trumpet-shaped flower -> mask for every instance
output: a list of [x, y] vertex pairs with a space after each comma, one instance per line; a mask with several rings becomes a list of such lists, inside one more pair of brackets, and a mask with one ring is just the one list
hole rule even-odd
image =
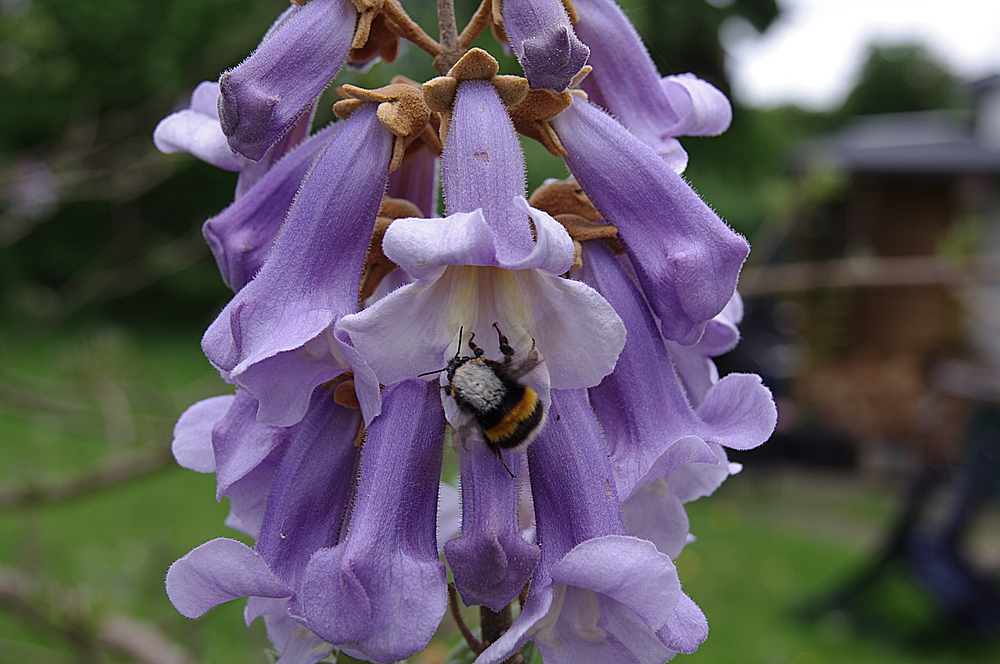
[[[272, 643], [281, 654], [282, 664], [311, 664], [329, 655], [334, 646], [316, 635], [305, 618], [293, 617], [289, 610], [290, 598], [302, 589], [302, 571], [314, 553], [343, 538], [351, 498], [357, 491], [355, 483], [361, 450], [353, 444], [361, 421], [358, 413], [335, 404], [335, 396], [319, 388], [303, 421], [293, 427], [273, 427], [256, 421], [256, 403], [245, 392], [203, 400], [186, 411], [175, 428], [174, 453], [181, 465], [203, 472], [217, 472], [220, 494], [230, 498], [232, 512], [227, 523], [258, 540], [253, 550], [229, 539], [214, 540], [196, 549], [176, 563], [169, 576], [168, 593], [182, 614], [196, 616], [218, 603], [243, 596], [250, 597], [245, 613], [248, 623], [263, 616]], [[457, 497], [453, 489], [442, 484], [437, 511], [437, 549], [457, 530]], [[410, 400], [391, 397], [388, 406], [400, 418], [418, 416], [427, 419], [419, 389]], [[441, 425], [429, 428], [428, 445], [440, 436]], [[364, 653], [343, 642], [337, 647], [360, 657]], [[373, 441], [383, 433], [393, 431], [380, 426], [370, 432]], [[233, 565], [242, 569], [237, 575], [230, 574]], [[369, 467], [380, 465], [369, 456]]]
[[[300, 190], [268, 258], [255, 278], [239, 291], [204, 335], [203, 350], [227, 379], [251, 393], [260, 401], [259, 419], [272, 425], [289, 426], [302, 418], [314, 388], [353, 368], [356, 380], [365, 378], [363, 362], [348, 360], [353, 349], [341, 347], [333, 338], [332, 327], [339, 317], [357, 311], [361, 270], [385, 186], [393, 135], [376, 117], [376, 104], [365, 104], [350, 116], [315, 161], [311, 174]], [[369, 390], [359, 389], [362, 406], [369, 418], [378, 411], [378, 391], [372, 378]]]
[[[284, 606], [301, 586], [302, 571], [314, 551], [337, 542], [348, 505], [357, 464], [358, 448], [353, 444], [360, 422], [359, 412], [336, 405], [332, 394], [319, 390], [307, 418], [295, 427], [281, 429], [260, 424], [247, 409], [234, 402], [212, 428], [211, 438], [221, 494], [229, 495], [239, 527], [258, 539], [253, 550], [236, 541], [222, 538], [201, 545], [172, 566], [167, 577], [167, 594], [181, 613], [193, 618], [222, 602], [242, 597], [255, 598], [247, 607], [247, 621], [263, 614], [273, 641], [288, 662], [315, 662], [329, 654], [333, 647], [307, 631], [291, 625]], [[187, 413], [178, 424], [178, 438], [187, 439], [187, 449], [204, 440], [204, 426], [225, 404], [219, 398]], [[302, 652], [317, 655], [311, 661]], [[240, 483], [251, 485], [238, 491]]]
[[[669, 352], [642, 294], [610, 251], [598, 242], [586, 242], [584, 246], [582, 279], [607, 298], [624, 322], [628, 333], [627, 341], [613, 373], [590, 391], [591, 401], [609, 440], [612, 466], [621, 499], [626, 500], [644, 486], [684, 463], [717, 463], [718, 459], [708, 443], [715, 443], [736, 449], [750, 449], [763, 443], [773, 431], [776, 423], [776, 410], [769, 391], [755, 374], [731, 374], [711, 387], [697, 405], [692, 405], [672, 364]], [[655, 372], [648, 371], [651, 364], [663, 368]]]
[[304, 113], [289, 132], [272, 146], [261, 160], [254, 162], [232, 152], [222, 131], [218, 116], [219, 84], [204, 81], [193, 91], [189, 108], [173, 113], [159, 123], [154, 132], [154, 142], [161, 153], [185, 152], [217, 167], [239, 172], [234, 203], [204, 225], [203, 232], [215, 257], [225, 282], [234, 290], [239, 290], [257, 272], [270, 249], [297, 191], [318, 153], [340, 128], [339, 124], [330, 125], [313, 136], [308, 137], [312, 111]]
[[307, 113], [323, 90], [340, 70], [347, 58], [354, 34], [357, 12], [350, 0], [312, 0], [307, 3], [291, 5], [277, 20], [254, 52], [238, 66], [220, 76], [219, 116], [222, 128], [233, 151], [255, 161], [263, 158], [267, 150]]
[[663, 336], [684, 345], [694, 344], [702, 335], [707, 322], [722, 310], [732, 297], [740, 268], [749, 251], [746, 241], [730, 229], [656, 153], [600, 109], [577, 97], [570, 106], [553, 120], [552, 124], [568, 153], [566, 160], [578, 183], [607, 222], [615, 226], [630, 257], [644, 294], [658, 319]]
[[564, 91], [587, 63], [590, 50], [575, 34], [564, 4], [561, 0], [495, 0], [501, 10], [493, 12], [501, 15], [503, 28], [532, 88], [550, 89], [559, 92]]
[[[407, 218], [394, 220], [383, 238], [383, 252], [416, 281], [393, 292], [361, 312], [342, 317], [337, 326], [369, 364], [381, 383], [388, 384], [440, 369], [461, 348], [460, 331], [486, 338], [495, 322], [517, 352], [525, 354], [534, 343], [544, 362], [526, 377], [546, 403], [549, 384], [558, 390], [593, 386], [611, 371], [624, 341], [624, 327], [607, 302], [589, 286], [557, 276], [569, 270], [573, 260], [573, 245], [564, 228], [547, 214], [528, 205], [523, 196], [523, 156], [497, 93], [487, 81], [464, 81], [459, 85], [442, 167], [449, 218], [440, 219]], [[446, 402], [449, 420], [458, 427], [468, 422]], [[482, 343], [487, 355], [500, 359], [498, 346]]]
[[732, 120], [732, 108], [725, 95], [709, 83], [691, 74], [661, 77], [635, 29], [614, 0], [573, 0], [579, 20], [575, 23], [576, 32], [591, 49], [590, 64], [594, 69], [581, 84], [591, 100], [609, 111], [628, 129], [656, 152], [678, 173], [683, 172], [687, 164], [687, 154], [675, 137], [714, 135], [724, 132]]
[[476, 664], [499, 664], [532, 638], [547, 664], [622, 662], [641, 664], [660, 664], [678, 652], [692, 652], [707, 635], [707, 625], [699, 609], [682, 593], [673, 562], [650, 542], [627, 536], [600, 426], [589, 406], [585, 390], [553, 391], [551, 423], [527, 451], [541, 557], [524, 608], [510, 630], [481, 654]]
[[321, 638], [336, 645], [345, 644], [374, 661], [389, 662], [404, 659], [427, 645], [446, 609], [446, 572], [438, 553], [435, 534], [439, 482], [443, 449], [444, 421], [436, 388], [422, 380], [408, 380], [386, 388], [384, 412], [373, 421], [368, 431], [353, 508], [338, 545], [313, 551], [302, 573], [302, 586], [291, 607], [291, 613], [307, 624]]

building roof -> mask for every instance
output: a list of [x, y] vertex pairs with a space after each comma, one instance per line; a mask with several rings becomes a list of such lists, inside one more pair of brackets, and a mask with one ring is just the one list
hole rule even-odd
[[838, 133], [811, 143], [806, 152], [806, 162], [812, 166], [825, 165], [841, 168], [853, 172], [892, 174], [1000, 174], [1000, 149], [988, 144], [975, 133], [968, 113], [949, 111], [926, 111], [920, 112], [859, 116]]

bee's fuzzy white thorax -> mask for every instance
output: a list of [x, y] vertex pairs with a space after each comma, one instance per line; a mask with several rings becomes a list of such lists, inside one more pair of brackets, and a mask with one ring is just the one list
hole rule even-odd
[[485, 412], [497, 407], [501, 404], [506, 393], [506, 389], [502, 381], [493, 369], [481, 361], [471, 360], [458, 367], [451, 382], [453, 392], [457, 399], [466, 403], [474, 412]]

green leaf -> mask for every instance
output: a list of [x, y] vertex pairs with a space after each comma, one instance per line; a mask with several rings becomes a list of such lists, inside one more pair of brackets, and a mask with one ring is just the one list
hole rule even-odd
[[472, 664], [476, 658], [476, 654], [472, 651], [467, 643], [462, 639], [449, 653], [444, 664]]

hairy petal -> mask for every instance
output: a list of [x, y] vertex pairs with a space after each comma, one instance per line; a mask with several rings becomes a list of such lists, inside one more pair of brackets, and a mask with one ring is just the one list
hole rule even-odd
[[511, 47], [518, 59], [532, 88], [550, 89], [560, 92], [566, 88], [587, 62], [590, 50], [575, 34], [564, 6], [560, 0], [501, 0], [503, 26], [509, 38]]
[[739, 270], [749, 251], [746, 241], [734, 232], [699, 198], [695, 192], [648, 147], [600, 109], [576, 97], [571, 106], [553, 120], [553, 125], [568, 152], [567, 163], [589, 198], [607, 220], [616, 226], [629, 254], [644, 292], [660, 322], [663, 335], [682, 344], [692, 344], [700, 338], [707, 322], [722, 310], [733, 295]]
[[555, 276], [568, 270], [573, 260], [573, 248], [572, 241], [562, 226], [546, 213], [530, 207], [522, 197], [508, 201], [508, 206], [520, 213], [521, 226], [530, 229], [526, 222], [530, 218], [534, 223], [536, 236], [528, 251], [519, 256], [509, 258], [501, 255], [505, 238], [497, 231], [490, 227], [482, 211], [477, 210], [467, 213], [456, 213], [444, 219], [407, 218], [394, 221], [387, 231], [383, 240], [383, 248], [387, 256], [417, 280], [434, 277], [441, 268], [451, 265], [493, 266], [508, 270], [539, 269]]
[[218, 604], [237, 598], [251, 596], [276, 598], [291, 596], [291, 591], [270, 569], [266, 562], [247, 546], [234, 540], [219, 538], [201, 545], [174, 563], [167, 572], [166, 581], [167, 594], [179, 612], [189, 618], [199, 617]]
[[357, 311], [361, 269], [385, 185], [392, 135], [377, 119], [374, 104], [366, 104], [352, 115], [320, 155], [296, 199], [269, 256], [257, 276], [238, 293], [208, 329], [202, 343], [205, 353], [229, 381], [238, 384], [260, 400], [258, 419], [277, 426], [292, 425], [304, 416], [312, 389], [351, 368], [333, 335], [332, 326], [340, 316]]
[[438, 483], [441, 469], [444, 423], [437, 387], [420, 380], [410, 380], [386, 387], [383, 413], [372, 422], [365, 443], [356, 501], [347, 535], [336, 547], [321, 549], [314, 554], [304, 571], [302, 589], [293, 604], [293, 613], [300, 615], [318, 636], [336, 645], [348, 643], [372, 660], [386, 662], [406, 658], [427, 645], [447, 607], [445, 567], [438, 557], [435, 535]]
[[658, 631], [658, 635], [663, 643], [670, 649], [679, 653], [690, 654], [696, 651], [699, 645], [707, 639], [708, 633], [708, 624], [705, 615], [689, 596], [681, 591], [676, 609], [665, 627]]
[[660, 87], [675, 109], [679, 110], [681, 118], [676, 126], [671, 129], [676, 135], [691, 136], [709, 136], [721, 134], [728, 128], [732, 120], [732, 107], [727, 97], [716, 87], [691, 73], [663, 77], [660, 81]]
[[203, 232], [216, 260], [225, 282], [233, 291], [238, 291], [251, 280], [261, 267], [268, 254], [305, 177], [317, 157], [344, 123], [334, 123], [314, 135], [281, 159], [228, 207], [219, 214], [204, 223]]
[[711, 388], [697, 411], [701, 420], [711, 427], [711, 434], [704, 436], [709, 440], [734, 449], [745, 450], [759, 446], [769, 438], [777, 425], [777, 410], [770, 391], [756, 374], [728, 374]]
[[233, 395], [222, 395], [200, 401], [189, 407], [179, 418], [174, 428], [172, 446], [173, 455], [180, 466], [204, 473], [215, 472], [216, 468], [215, 456], [212, 447], [212, 429], [230, 408], [235, 398]]
[[710, 495], [732, 474], [739, 472], [741, 465], [729, 463], [724, 448], [718, 445], [709, 443], [715, 457], [715, 461], [705, 462], [696, 461], [678, 464], [671, 468], [665, 473], [664, 478], [669, 485], [673, 494], [683, 503]]
[[240, 171], [237, 182], [234, 198], [238, 199], [245, 194], [279, 161], [297, 147], [310, 136], [313, 118], [319, 99], [317, 98], [295, 122], [286, 133], [271, 146], [257, 162], [247, 160], [247, 166]]
[[661, 78], [637, 32], [623, 12], [613, 0], [575, 0], [574, 5], [580, 18], [575, 27], [578, 35], [591, 49], [590, 63], [595, 70], [580, 84], [593, 101], [606, 109], [637, 137], [659, 154], [673, 170], [679, 173], [687, 166], [687, 155], [675, 137], [679, 136], [719, 134], [728, 127], [732, 116], [731, 107], [725, 95], [712, 85], [690, 74]]
[[770, 393], [757, 376], [748, 374], [730, 375], [710, 389], [701, 408], [694, 410], [671, 362], [670, 356], [644, 298], [620, 264], [604, 245], [588, 241], [584, 247], [584, 264], [579, 276], [605, 296], [623, 320], [628, 331], [626, 342], [613, 373], [590, 391], [591, 402], [603, 426], [611, 448], [611, 461], [621, 499], [625, 500], [679, 462], [716, 462], [705, 440], [737, 449], [748, 449], [764, 442], [773, 431], [776, 421], [776, 411]]
[[268, 563], [276, 574], [294, 588], [308, 560], [315, 551], [336, 544], [353, 488], [359, 450], [354, 444], [361, 422], [360, 411], [345, 408], [335, 403], [332, 394], [323, 389], [318, 389], [304, 419], [296, 428], [295, 436], [289, 445], [271, 487], [260, 533], [255, 549]]
[[633, 536], [652, 542], [658, 550], [673, 559], [677, 557], [687, 542], [690, 528], [688, 518], [682, 503], [664, 479], [660, 478], [642, 488], [622, 504], [622, 514], [628, 533]]
[[[495, 453], [479, 440], [467, 441], [468, 449], [460, 445], [458, 449], [461, 477], [462, 499], [462, 535], [445, 543], [444, 552], [465, 606], [484, 605], [494, 611], [499, 611], [514, 599], [531, 577], [539, 557], [539, 548], [529, 544], [520, 536], [518, 519], [519, 499], [518, 483], [512, 480]], [[517, 475], [524, 466], [519, 452], [508, 452], [504, 458], [511, 471]]]
[[523, 153], [506, 108], [490, 81], [480, 80], [460, 81], [457, 91], [442, 160], [442, 175], [447, 214], [468, 213], [480, 210], [495, 239], [497, 259], [505, 263], [514, 262], [533, 251], [532, 229], [524, 222], [524, 207], [515, 203], [525, 197], [525, 165]]
[[240, 389], [232, 401], [224, 417], [218, 420], [211, 432], [211, 440], [214, 452], [217, 478], [217, 500], [228, 493], [229, 487], [255, 468], [276, 449], [283, 449], [295, 434], [295, 429], [290, 427], [276, 427], [260, 423], [256, 417], [259, 402], [251, 395]]
[[439, 488], [436, 537], [438, 549], [443, 550], [444, 544], [461, 530], [461, 508], [459, 492], [450, 484], [442, 482]]
[[228, 497], [230, 505], [230, 513], [225, 524], [256, 539], [260, 535], [269, 493], [288, 444], [284, 444], [275, 448], [261, 461], [237, 480], [228, 485], [224, 495]]
[[206, 81], [199, 84], [192, 93], [190, 107], [172, 114], [161, 120], [154, 130], [153, 141], [158, 150], [164, 153], [184, 152], [221, 169], [231, 171], [241, 171], [250, 163], [244, 156], [234, 153], [230, 148], [220, 125], [217, 108], [217, 101], [219, 94], [219, 86], [217, 82]]
[[295, 5], [286, 11], [251, 56], [235, 68], [224, 73], [220, 79], [219, 115], [222, 128], [233, 150], [252, 160], [260, 160], [269, 147], [292, 127], [335, 76], [347, 58], [354, 31], [356, 16], [354, 5], [346, 0], [312, 0], [303, 6]]

